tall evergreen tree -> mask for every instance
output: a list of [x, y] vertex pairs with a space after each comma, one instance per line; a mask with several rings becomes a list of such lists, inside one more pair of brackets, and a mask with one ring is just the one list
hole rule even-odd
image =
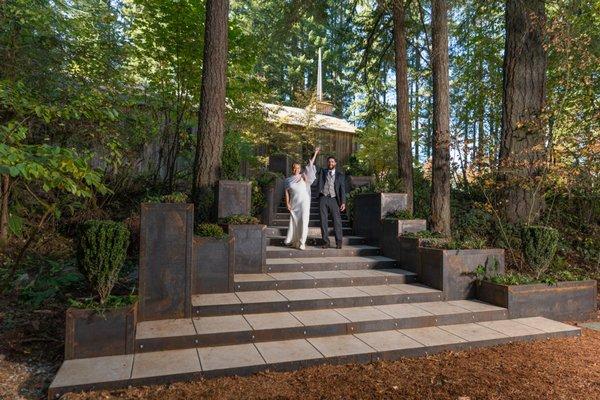
[[547, 56], [543, 41], [545, 17], [545, 0], [507, 0], [505, 13], [506, 33], [504, 66], [502, 127], [500, 153], [500, 176], [505, 185], [503, 209], [509, 222], [531, 222], [536, 220], [543, 205], [543, 189], [540, 183], [546, 162], [545, 133], [545, 122], [542, 114], [545, 106], [546, 98], [546, 78]]
[[450, 221], [450, 158], [449, 150], [450, 144], [449, 119], [449, 68], [448, 45], [448, 8], [446, 0], [432, 0], [432, 52], [431, 56], [433, 75], [433, 156], [431, 204], [431, 230], [450, 236], [451, 232]]
[[200, 104], [198, 115], [198, 125], [196, 149], [194, 164], [194, 177], [192, 195], [196, 208], [197, 215], [201, 218], [209, 217], [212, 210], [207, 208], [220, 173], [225, 125], [226, 70], [227, 66], [228, 40], [228, 22], [229, 0], [207, 0], [206, 7], [205, 39]]
[[411, 213], [413, 210], [413, 182], [411, 134], [411, 126], [409, 104], [408, 67], [406, 41], [406, 7], [405, 0], [393, 0], [392, 6], [393, 22], [393, 34], [395, 49], [396, 91], [396, 122], [397, 144], [398, 166], [398, 174], [403, 186], [403, 190], [407, 195], [407, 208]]

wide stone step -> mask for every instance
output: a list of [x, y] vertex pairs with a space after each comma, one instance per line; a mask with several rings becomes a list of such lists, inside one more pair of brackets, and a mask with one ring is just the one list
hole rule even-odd
[[[359, 236], [346, 235], [348, 236], [343, 236], [342, 241], [343, 246], [354, 245], [358, 245], [366, 243], [366, 238]], [[279, 235], [273, 235], [275, 236], [267, 235], [267, 241], [268, 245], [273, 246], [283, 246], [284, 244], [285, 236]], [[318, 246], [322, 244], [321, 234], [316, 235], [308, 235], [306, 245], [309, 246]], [[330, 235], [329, 240], [331, 244], [335, 244], [335, 238]]]
[[[289, 212], [280, 212], [276, 213], [275, 218], [278, 220], [282, 219], [289, 220], [290, 215]], [[310, 220], [319, 220], [320, 222], [320, 214], [317, 212], [311, 212], [310, 215]], [[344, 221], [348, 221], [348, 216], [344, 213], [341, 214], [341, 219]], [[331, 216], [330, 215], [328, 219], [331, 223], [332, 219]]]
[[232, 375], [246, 375], [265, 370], [276, 370], [287, 371], [318, 364], [336, 364], [356, 362], [365, 363], [382, 360], [392, 360], [408, 356], [423, 356], [449, 350], [456, 351], [520, 341], [543, 340], [549, 338], [579, 336], [580, 328], [539, 317], [508, 320], [500, 320], [416, 328], [412, 328], [287, 340], [272, 340], [264, 342], [160, 351], [125, 355], [92, 358], [64, 361], [49, 389], [49, 398], [57, 398], [68, 391], [124, 388], [130, 386], [164, 383]]
[[462, 300], [450, 302], [435, 302], [342, 308], [317, 310], [237, 315], [138, 322], [135, 343], [136, 352], [142, 352], [248, 343], [289, 339], [361, 333], [395, 329], [418, 328], [442, 325], [477, 322], [504, 319], [508, 317], [506, 309], [475, 301]]
[[[319, 215], [320, 212], [319, 207], [318, 205], [311, 205], [310, 209], [310, 213]], [[277, 209], [277, 213], [289, 213], [289, 212], [285, 206], [279, 206]], [[343, 217], [348, 215], [344, 212], [340, 214]]]
[[[276, 246], [268, 245], [266, 249], [266, 258], [295, 258], [318, 257], [339, 257], [362, 256], [370, 256], [379, 255], [380, 251], [379, 247], [367, 245], [349, 245], [345, 246], [341, 249], [337, 249], [334, 247], [323, 249], [319, 246], [310, 245], [306, 246], [305, 250], [301, 250], [287, 246]], [[335, 239], [331, 241], [335, 244]]]
[[232, 293], [204, 294], [192, 296], [193, 316], [210, 316], [295, 311], [352, 307], [367, 306], [402, 303], [436, 301], [441, 299], [442, 291], [418, 284], [390, 284], [392, 285], [352, 286], [280, 290], [243, 291]]
[[[282, 227], [274, 226], [268, 226], [265, 231], [267, 236], [286, 236], [288, 228], [286, 223], [286, 226], [280, 226]], [[308, 236], [320, 236], [321, 232], [320, 227], [309, 227], [308, 232]], [[351, 235], [353, 230], [349, 227], [342, 227], [342, 235]], [[328, 232], [329, 236], [334, 236], [334, 230], [331, 224]]]
[[379, 269], [394, 268], [398, 266], [396, 260], [383, 256], [353, 256], [349, 257], [314, 257], [292, 258], [266, 258], [266, 272], [285, 272], [308, 271], [327, 271], [359, 269]]
[[[273, 226], [289, 227], [289, 218], [287, 219], [277, 219], [273, 221]], [[309, 220], [309, 227], [320, 227], [321, 223], [319, 219], [313, 219]], [[350, 222], [346, 220], [342, 220], [342, 227], [350, 229], [351, 227]], [[331, 221], [329, 221], [329, 227], [333, 226]]]
[[348, 286], [358, 286], [415, 283], [417, 276], [415, 273], [399, 269], [378, 270], [372, 269], [363, 269], [359, 270], [319, 271], [297, 272], [284, 272], [264, 274], [236, 274], [234, 277], [235, 284], [234, 285], [235, 291], [245, 291], [268, 290], [292, 289], [318, 288]]

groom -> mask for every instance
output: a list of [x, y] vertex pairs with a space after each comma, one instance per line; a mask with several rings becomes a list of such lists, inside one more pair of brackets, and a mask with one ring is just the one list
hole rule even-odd
[[330, 248], [328, 228], [328, 214], [331, 214], [333, 220], [336, 244], [337, 249], [342, 249], [342, 225], [340, 212], [345, 210], [346, 191], [345, 190], [345, 178], [343, 174], [336, 170], [336, 158], [331, 156], [327, 160], [327, 167], [320, 170], [317, 175], [318, 180], [317, 185], [319, 196], [319, 210], [320, 214], [322, 238], [324, 242], [322, 248]]

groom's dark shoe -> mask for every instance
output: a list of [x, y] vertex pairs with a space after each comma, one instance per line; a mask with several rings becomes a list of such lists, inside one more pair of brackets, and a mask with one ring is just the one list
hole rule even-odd
[[320, 247], [323, 249], [325, 249], [330, 248], [330, 244], [329, 243], [325, 243]]
[[340, 244], [336, 244], [336, 249], [342, 249], [342, 245]]

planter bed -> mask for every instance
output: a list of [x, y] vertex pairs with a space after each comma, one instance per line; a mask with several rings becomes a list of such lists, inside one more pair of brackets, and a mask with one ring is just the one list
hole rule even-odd
[[140, 321], [190, 317], [191, 307], [191, 275], [193, 256], [192, 251], [194, 211], [193, 204], [177, 203], [142, 203], [141, 209], [140, 246], [139, 275], [138, 281], [139, 289], [139, 313], [138, 317]]
[[358, 195], [354, 200], [352, 222], [353, 220], [353, 229], [355, 234], [361, 236], [366, 236], [373, 244], [379, 244], [382, 235], [383, 227], [382, 221], [389, 213], [401, 210], [406, 210], [407, 206], [407, 195], [402, 193], [367, 193]]
[[233, 291], [234, 277], [234, 237], [219, 239], [208, 237], [194, 237], [193, 246], [194, 248], [193, 253], [194, 257], [192, 274], [192, 294], [224, 293]]
[[542, 284], [506, 285], [483, 281], [477, 285], [477, 297], [481, 300], [502, 307], [508, 308], [510, 318], [541, 316], [559, 320], [585, 320], [593, 317], [597, 309], [597, 282], [593, 279], [592, 280], [578, 281], [559, 282], [555, 285]]
[[245, 224], [243, 225], [232, 224], [228, 225], [224, 225], [225, 230], [230, 236], [234, 238], [233, 252], [234, 258], [234, 273], [264, 273], [266, 262], [266, 226], [261, 224]]
[[65, 359], [75, 359], [117, 355], [132, 354], [134, 349], [135, 331], [137, 319], [137, 302], [129, 306], [107, 310], [100, 314], [96, 310], [69, 308], [66, 313], [65, 352]]
[[420, 247], [419, 252], [420, 263], [419, 278], [422, 283], [443, 291], [443, 300], [457, 300], [475, 297], [476, 293], [474, 272], [478, 266], [482, 265], [490, 268], [494, 266], [499, 273], [504, 273], [504, 249], [463, 249], [455, 250]]
[[404, 233], [413, 232], [418, 232], [426, 230], [426, 220], [395, 220], [385, 219], [382, 221], [383, 227], [382, 236], [380, 242], [382, 252], [385, 256], [396, 259], [400, 267], [406, 270], [417, 273], [419, 272], [420, 266], [419, 248], [425, 239], [402, 236]]

